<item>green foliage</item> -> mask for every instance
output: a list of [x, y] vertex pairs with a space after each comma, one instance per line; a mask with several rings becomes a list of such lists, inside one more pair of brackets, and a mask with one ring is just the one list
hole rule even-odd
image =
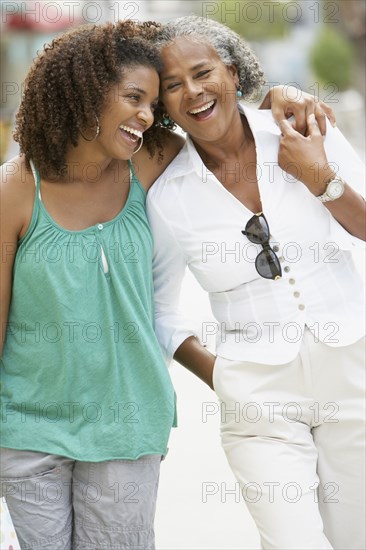
[[330, 83], [334, 83], [340, 91], [348, 89], [352, 82], [353, 72], [355, 64], [355, 53], [352, 45], [341, 33], [337, 32], [331, 27], [325, 26], [319, 35], [318, 39], [313, 48], [310, 55], [310, 64], [315, 75], [319, 80], [321, 84]]
[[228, 26], [249, 41], [260, 41], [272, 39], [279, 39], [285, 37], [289, 31], [291, 19], [297, 15], [291, 12], [291, 5], [289, 5], [287, 10], [287, 4], [295, 4], [292, 2], [280, 2], [273, 0], [268, 0], [265, 2], [261, 2], [250, 0], [225, 0], [227, 1], [208, 2], [207, 16], [212, 18]]

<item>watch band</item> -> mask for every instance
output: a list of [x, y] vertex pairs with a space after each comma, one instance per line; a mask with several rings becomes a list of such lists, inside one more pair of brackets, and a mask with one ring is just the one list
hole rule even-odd
[[328, 202], [328, 201], [332, 201], [335, 199], [333, 199], [327, 195], [326, 191], [325, 193], [324, 193], [321, 195], [316, 197], [323, 203]]
[[[336, 200], [342, 196], [344, 192], [344, 189], [345, 183], [343, 179], [337, 176], [331, 180], [327, 183], [325, 192], [321, 195], [316, 197], [323, 203]], [[333, 197], [328, 193], [328, 189], [333, 186], [337, 185], [336, 186], [341, 186], [341, 192], [336, 195], [338, 196], [333, 196]]]

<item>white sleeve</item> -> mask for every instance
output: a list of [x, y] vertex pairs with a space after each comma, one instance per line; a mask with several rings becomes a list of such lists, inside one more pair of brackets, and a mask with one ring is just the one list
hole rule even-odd
[[[346, 183], [365, 199], [365, 166], [356, 153], [350, 144], [339, 130], [338, 128], [333, 128], [327, 120], [327, 133], [324, 142], [324, 146], [328, 161], [332, 166], [337, 174], [344, 179]], [[332, 217], [331, 226], [331, 240], [339, 243], [342, 249], [347, 250], [352, 250], [356, 248], [360, 248], [364, 249], [365, 245], [364, 241], [352, 235], [342, 227], [336, 219]]]
[[197, 333], [191, 329], [188, 322], [179, 310], [179, 302], [182, 283], [186, 268], [186, 259], [170, 225], [165, 218], [156, 204], [148, 194], [147, 203], [147, 213], [154, 240], [153, 272], [154, 284], [155, 314], [155, 331], [165, 357], [168, 362], [172, 360], [176, 350], [187, 338], [193, 335], [198, 337]]

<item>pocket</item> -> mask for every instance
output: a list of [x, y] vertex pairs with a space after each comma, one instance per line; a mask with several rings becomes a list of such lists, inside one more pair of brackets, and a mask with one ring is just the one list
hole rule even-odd
[[8, 477], [0, 477], [1, 481], [4, 483], [18, 483], [23, 482], [30, 481], [34, 480], [36, 482], [46, 476], [54, 476], [52, 475], [58, 476], [61, 471], [61, 467], [54, 467], [54, 468], [34, 474], [20, 476]]
[[[69, 504], [71, 500], [71, 486], [67, 479], [63, 481], [60, 466], [54, 466], [48, 470], [46, 466], [36, 472], [28, 473], [15, 472], [6, 477], [1, 478], [1, 492], [7, 504], [13, 523], [16, 528], [21, 548], [61, 548], [61, 542], [65, 543], [62, 547], [68, 547], [67, 540], [71, 531], [71, 509]], [[28, 464], [24, 463], [25, 469]]]
[[1, 488], [1, 496], [13, 495], [15, 496], [25, 490], [36, 488], [37, 490], [45, 485], [48, 486], [53, 483], [60, 485], [61, 471], [61, 467], [52, 459], [48, 459], [48, 455], [42, 453], [3, 448], [1, 450], [1, 473], [0, 482]]
[[44, 476], [53, 473], [58, 474], [61, 470], [59, 460], [54, 459], [58, 457], [37, 451], [31, 451], [8, 448], [0, 448], [0, 456], [1, 474], [0, 478], [4, 481], [23, 481]]

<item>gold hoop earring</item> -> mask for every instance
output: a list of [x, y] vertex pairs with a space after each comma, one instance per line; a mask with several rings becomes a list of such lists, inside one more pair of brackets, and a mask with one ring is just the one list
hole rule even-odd
[[98, 115], [95, 115], [96, 121], [96, 131], [95, 135], [91, 138], [87, 137], [83, 134], [81, 130], [79, 130], [79, 132], [83, 138], [85, 140], [90, 142], [95, 140], [98, 136], [100, 132], [100, 129], [99, 120], [97, 116]]
[[143, 134], [140, 139], [141, 139], [141, 141], [139, 146], [135, 151], [134, 149], [133, 155], [137, 153], [141, 148], [143, 144]]

